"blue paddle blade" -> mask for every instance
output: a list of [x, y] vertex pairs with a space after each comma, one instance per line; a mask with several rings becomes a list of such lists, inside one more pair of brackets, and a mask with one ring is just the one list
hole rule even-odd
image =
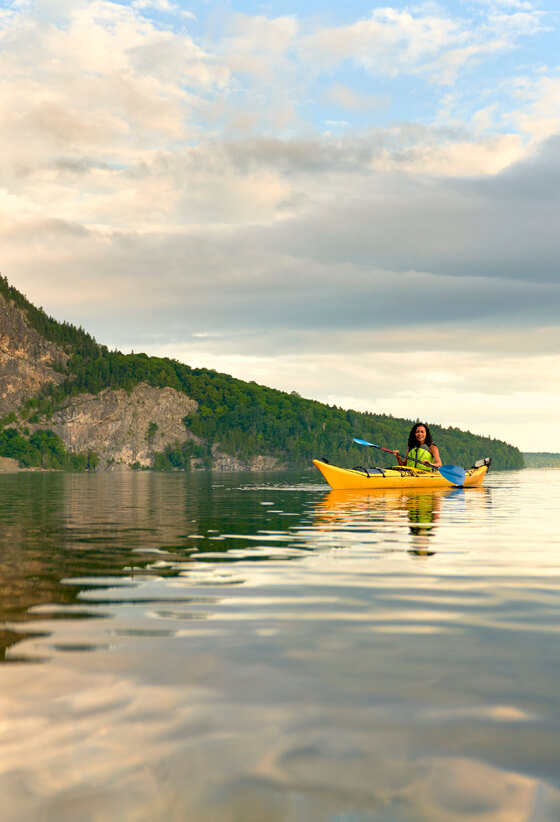
[[466, 474], [465, 470], [459, 466], [449, 465], [445, 465], [438, 468], [441, 475], [454, 484], [460, 486], [464, 485]]
[[373, 447], [380, 448], [380, 447], [374, 444], [364, 440], [356, 438], [353, 438], [353, 442], [359, 444]]

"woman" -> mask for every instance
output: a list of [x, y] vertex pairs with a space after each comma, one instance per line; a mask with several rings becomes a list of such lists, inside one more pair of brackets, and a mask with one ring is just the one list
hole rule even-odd
[[427, 471], [440, 467], [442, 463], [437, 446], [433, 443], [430, 431], [427, 424], [418, 422], [414, 425], [410, 432], [408, 440], [408, 446], [406, 458], [402, 458], [399, 451], [393, 451], [400, 465]]

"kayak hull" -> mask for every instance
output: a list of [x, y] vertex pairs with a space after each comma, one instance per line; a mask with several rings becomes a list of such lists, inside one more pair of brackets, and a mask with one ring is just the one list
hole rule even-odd
[[[456, 487], [456, 485], [448, 480], [436, 471], [430, 472], [396, 468], [382, 469], [347, 469], [338, 467], [322, 460], [314, 459], [313, 463], [333, 490], [363, 490], [401, 488], [417, 488], [428, 489]], [[464, 487], [482, 485], [485, 476], [489, 468], [490, 460], [480, 460], [484, 464], [466, 470]]]

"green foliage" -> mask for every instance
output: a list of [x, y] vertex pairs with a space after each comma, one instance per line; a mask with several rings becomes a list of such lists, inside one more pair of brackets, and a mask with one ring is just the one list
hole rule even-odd
[[151, 421], [148, 426], [145, 437], [146, 440], [150, 446], [153, 442], [158, 429], [157, 423]]
[[17, 418], [16, 414], [13, 412], [11, 412], [0, 418], [0, 430], [4, 428], [8, 425], [12, 424], [16, 422]]
[[[157, 387], [173, 387], [199, 402], [199, 411], [184, 419], [191, 433], [211, 444], [219, 444], [220, 450], [245, 460], [260, 454], [276, 456], [281, 463], [294, 467], [308, 467], [314, 457], [323, 456], [340, 465], [391, 465], [392, 458], [352, 444], [352, 437], [358, 436], [391, 448], [405, 449], [412, 421], [383, 415], [349, 411], [255, 384], [243, 382], [228, 375], [205, 369], [193, 369], [174, 360], [137, 354], [126, 355], [105, 349], [95, 358], [72, 357], [71, 366], [72, 373], [61, 385], [48, 384], [40, 395], [27, 403], [29, 409], [35, 409], [30, 422], [46, 419], [70, 396], [83, 392], [95, 394], [105, 388], [131, 390], [142, 381]], [[479, 457], [491, 456], [495, 468], [523, 468], [523, 458], [518, 449], [499, 440], [477, 436], [459, 429], [430, 425], [444, 462], [469, 466]], [[178, 456], [171, 457], [165, 453], [156, 460], [156, 469], [185, 467]]]
[[157, 452], [154, 457], [154, 470], [159, 471], [171, 471], [182, 470], [189, 471], [191, 468], [191, 460], [195, 459], [201, 467], [207, 468], [211, 468], [211, 454], [208, 448], [204, 446], [198, 445], [191, 440], [187, 440], [181, 444], [177, 443], [173, 446], [169, 445], [163, 452]]
[[523, 454], [525, 461], [526, 467], [531, 468], [560, 468], [560, 453], [544, 452], [529, 452]]
[[22, 468], [38, 468], [60, 470], [73, 470], [77, 471], [94, 470], [97, 466], [99, 461], [97, 455], [91, 451], [86, 454], [74, 454], [66, 451], [63, 441], [52, 430], [38, 430], [30, 436], [22, 436], [16, 428], [4, 428], [0, 433], [0, 456], [16, 459]]
[[[210, 466], [212, 445], [216, 444], [224, 452], [244, 460], [263, 454], [277, 457], [281, 463], [293, 467], [308, 467], [314, 457], [324, 457], [340, 465], [386, 465], [394, 463], [394, 459], [377, 451], [354, 445], [351, 438], [360, 437], [390, 448], [405, 449], [412, 421], [391, 416], [350, 411], [303, 398], [295, 391], [290, 394], [203, 368], [193, 368], [170, 359], [137, 354], [125, 355], [98, 345], [85, 331], [52, 320], [40, 309], [36, 309], [0, 276], [0, 291], [26, 311], [30, 323], [49, 339], [64, 345], [70, 355], [67, 378], [59, 385], [49, 384], [22, 409], [21, 416], [28, 414], [30, 423], [46, 420], [69, 397], [85, 392], [96, 394], [106, 388], [131, 390], [142, 381], [156, 387], [171, 387], [197, 400], [199, 410], [183, 420], [189, 431], [207, 443], [200, 454], [194, 452], [192, 442], [169, 448], [155, 456], [155, 470], [187, 469], [193, 456]], [[524, 468], [523, 456], [518, 449], [500, 440], [477, 436], [459, 429], [430, 425], [444, 463], [471, 466], [476, 459], [488, 456], [492, 458], [494, 468]], [[155, 437], [155, 423], [151, 423], [145, 437]]]
[[[38, 308], [28, 301], [26, 297], [8, 282], [7, 278], [0, 275], [0, 292], [7, 300], [12, 302], [25, 313], [29, 325], [46, 339], [57, 344], [67, 351], [71, 351], [85, 357], [97, 356], [101, 348], [91, 336], [84, 329], [76, 327], [66, 322], [60, 323], [47, 315], [42, 308]], [[55, 369], [64, 373], [66, 369], [60, 363], [52, 365]]]

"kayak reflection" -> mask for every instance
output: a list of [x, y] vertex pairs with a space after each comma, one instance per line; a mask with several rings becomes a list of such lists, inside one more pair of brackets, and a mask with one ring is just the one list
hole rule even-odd
[[408, 553], [419, 556], [429, 556], [435, 553], [432, 547], [432, 540], [442, 513], [446, 506], [452, 506], [454, 517], [460, 516], [463, 508], [486, 497], [488, 491], [481, 487], [466, 490], [461, 488], [417, 489], [386, 489], [372, 490], [366, 493], [358, 491], [331, 491], [327, 493], [316, 510], [316, 525], [338, 529], [342, 526], [355, 527], [363, 530], [365, 526], [375, 530], [381, 526], [407, 524], [413, 541]]

